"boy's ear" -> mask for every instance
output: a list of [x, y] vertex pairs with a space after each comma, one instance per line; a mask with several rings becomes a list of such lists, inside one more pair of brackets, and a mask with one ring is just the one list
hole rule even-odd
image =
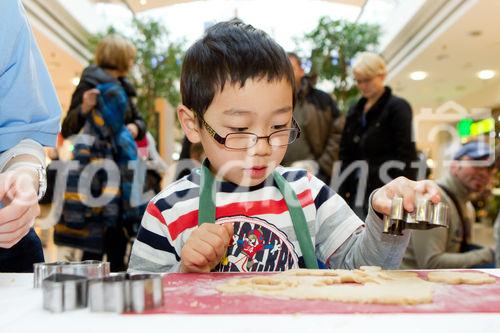
[[198, 121], [196, 117], [194, 112], [182, 104], [180, 104], [177, 109], [177, 115], [183, 130], [187, 137], [189, 141], [193, 143], [197, 143], [201, 141], [200, 129], [198, 125]]

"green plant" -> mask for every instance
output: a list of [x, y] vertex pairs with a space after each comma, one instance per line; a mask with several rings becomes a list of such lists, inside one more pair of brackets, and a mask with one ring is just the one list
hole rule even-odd
[[313, 45], [309, 59], [311, 63], [311, 75], [318, 75], [319, 79], [330, 80], [335, 87], [333, 92], [341, 110], [346, 111], [346, 107], [349, 101], [357, 96], [358, 92], [353, 80], [350, 78], [349, 69], [353, 58], [360, 52], [371, 50], [375, 50], [378, 45], [381, 32], [379, 25], [350, 22], [343, 20], [333, 20], [327, 17], [321, 17], [316, 28], [302, 38], [302, 42]]
[[154, 105], [156, 98], [163, 97], [172, 105], [176, 107], [180, 101], [180, 94], [178, 84], [180, 78], [181, 68], [181, 63], [184, 52], [184, 43], [173, 42], [169, 40], [167, 29], [159, 22], [152, 20], [142, 21], [138, 19], [133, 19], [133, 27], [137, 30], [137, 34], [131, 39], [137, 49], [137, 66], [139, 74], [135, 79], [136, 86], [138, 89], [138, 99], [137, 104], [147, 122], [148, 128], [153, 129], [155, 134], [158, 124], [156, 117], [153, 117]]
[[[138, 92], [137, 103], [138, 109], [145, 120], [149, 131], [157, 138], [158, 120], [154, 111], [155, 103], [156, 98], [164, 97], [172, 105], [176, 107], [180, 101], [180, 94], [178, 84], [180, 78], [181, 64], [184, 53], [184, 42], [175, 42], [170, 40], [168, 30], [159, 22], [152, 19], [143, 19], [133, 18], [131, 24], [132, 32], [126, 36], [122, 33], [127, 38], [134, 44], [137, 50], [136, 63], [136, 68], [132, 74], [131, 78]], [[90, 37], [89, 42], [89, 49], [93, 51], [101, 39], [106, 35], [112, 33], [120, 33], [113, 27], [109, 27], [105, 33], [96, 34]]]

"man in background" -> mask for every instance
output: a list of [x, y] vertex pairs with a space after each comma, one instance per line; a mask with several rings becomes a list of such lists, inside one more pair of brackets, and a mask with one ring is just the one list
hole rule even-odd
[[294, 143], [290, 145], [282, 163], [283, 165], [288, 166], [297, 161], [310, 160], [314, 161], [319, 165], [317, 176], [327, 184], [330, 184], [333, 164], [338, 158], [340, 141], [344, 123], [344, 117], [340, 116], [340, 113], [335, 102], [330, 95], [320, 90], [315, 88], [311, 78], [305, 75], [300, 58], [294, 53], [287, 53], [293, 68], [297, 94], [297, 98], [294, 111], [293, 116], [302, 130], [301, 136]]
[[443, 202], [449, 205], [449, 228], [436, 228], [429, 230], [414, 230], [401, 267], [407, 269], [443, 269], [477, 267], [494, 267], [494, 253], [493, 249], [481, 247], [470, 243], [471, 239], [471, 232], [475, 218], [475, 212], [469, 198], [471, 194], [481, 192], [488, 186], [495, 168], [494, 163], [488, 163], [491, 159], [493, 152], [486, 142], [472, 141], [463, 145], [456, 153], [448, 171], [438, 182], [441, 192], [440, 194]]

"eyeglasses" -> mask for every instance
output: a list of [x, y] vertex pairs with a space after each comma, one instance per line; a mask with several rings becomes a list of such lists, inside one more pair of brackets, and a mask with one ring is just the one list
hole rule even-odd
[[267, 139], [268, 145], [275, 147], [284, 147], [294, 142], [300, 135], [301, 131], [299, 126], [292, 117], [292, 128], [281, 129], [272, 133], [268, 136], [258, 136], [257, 134], [248, 132], [238, 132], [230, 133], [223, 137], [218, 134], [202, 117], [201, 121], [207, 131], [218, 143], [223, 144], [226, 148], [236, 150], [245, 150], [251, 148], [256, 145], [259, 139]]

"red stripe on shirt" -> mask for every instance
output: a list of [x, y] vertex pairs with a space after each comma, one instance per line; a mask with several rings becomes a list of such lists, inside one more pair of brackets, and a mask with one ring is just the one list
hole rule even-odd
[[162, 224], [166, 225], [166, 222], [161, 212], [156, 205], [152, 202], [150, 202], [147, 206], [146, 210], [148, 214], [149, 214], [158, 219]]
[[[218, 206], [216, 209], [216, 218], [238, 215], [252, 216], [266, 214], [280, 214], [288, 210], [286, 203], [284, 199], [278, 200], [271, 200], [233, 203], [222, 206]], [[198, 223], [198, 211], [197, 209], [181, 216], [167, 225], [172, 240], [174, 240], [184, 231], [189, 228], [195, 227]], [[314, 203], [310, 189], [308, 189], [296, 196], [303, 208]]]

